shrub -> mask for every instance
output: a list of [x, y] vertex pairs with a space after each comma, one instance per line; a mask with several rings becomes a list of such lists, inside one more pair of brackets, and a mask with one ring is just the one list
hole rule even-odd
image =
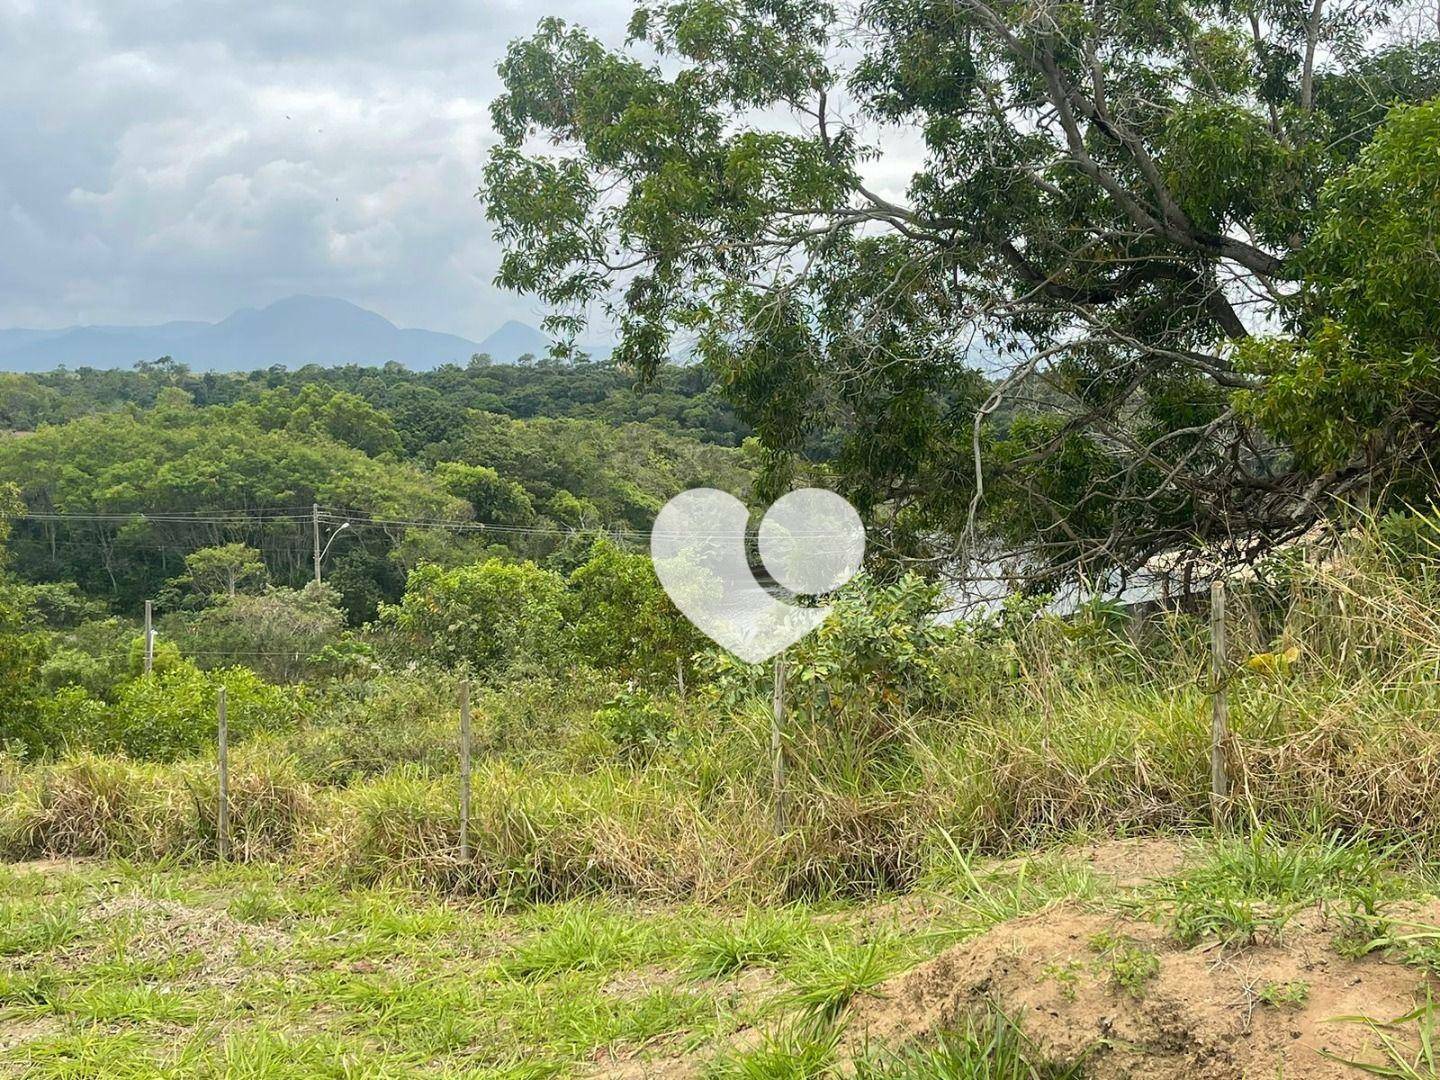
[[117, 686], [130, 676], [129, 662], [130, 652], [138, 636], [134, 626], [117, 618], [85, 621], [66, 633], [55, 635], [48, 654], [39, 671], [47, 688], [78, 687], [93, 698], [109, 698]]
[[467, 664], [483, 675], [496, 674], [518, 665], [554, 667], [573, 654], [569, 625], [572, 608], [563, 577], [528, 562], [517, 563], [491, 559], [483, 563], [446, 570], [428, 563], [411, 571], [401, 603], [382, 607], [381, 620], [398, 631], [407, 648], [438, 664]]
[[[12, 779], [14, 790], [0, 805], [0, 853], [11, 858], [50, 856], [98, 856], [148, 860], [215, 855], [218, 783], [212, 759], [163, 766], [83, 753], [52, 764], [30, 768]], [[233, 754], [230, 772], [231, 857], [237, 860], [275, 859], [291, 852], [311, 825], [314, 801], [291, 761], [271, 746], [257, 746]]]
[[458, 815], [455, 777], [427, 778], [403, 769], [336, 793], [329, 814], [338, 824], [328, 835], [323, 860], [344, 877], [361, 882], [395, 879], [522, 901], [545, 902], [603, 893], [658, 899], [705, 898], [765, 889], [772, 880], [753, 844], [763, 853], [770, 844], [758, 820], [738, 820], [718, 807], [702, 808], [688, 789], [670, 777], [603, 768], [584, 775], [541, 773], [491, 761], [478, 764], [474, 775], [471, 827], [472, 860], [462, 864], [458, 858]]
[[313, 665], [311, 657], [337, 642], [345, 619], [333, 590], [310, 583], [303, 589], [273, 588], [262, 594], [222, 597], [201, 611], [176, 613], [161, 621], [160, 632], [175, 642], [202, 668], [216, 668], [242, 663], [276, 682], [294, 681], [309, 673]]
[[312, 712], [315, 719], [286, 738], [305, 775], [327, 784], [345, 784], [403, 766], [415, 767], [421, 774], [441, 773], [455, 768], [458, 730], [458, 697], [455, 679], [440, 674], [388, 673], [369, 680], [334, 684], [325, 690]]
[[642, 764], [671, 740], [677, 724], [674, 711], [645, 691], [627, 687], [594, 714], [595, 721], [613, 743], [620, 759], [632, 764]]
[[106, 729], [94, 743], [119, 749], [136, 758], [165, 761], [214, 746], [217, 727], [217, 688], [224, 685], [227, 695], [227, 718], [231, 742], [239, 743], [259, 732], [279, 732], [290, 728], [308, 711], [305, 691], [272, 686], [248, 669], [236, 667], [205, 674], [185, 663], [172, 670], [134, 680], [121, 688], [114, 706], [106, 713]]
[[87, 753], [50, 765], [35, 768], [24, 773], [13, 796], [0, 809], [0, 847], [11, 858], [50, 856], [118, 856], [126, 858], [157, 859], [181, 853], [195, 837], [186, 835], [185, 825], [192, 804], [171, 770]]
[[585, 562], [571, 573], [568, 580], [576, 608], [575, 637], [579, 651], [589, 664], [654, 684], [674, 686], [677, 676], [677, 665], [690, 666], [690, 658], [708, 644], [705, 638], [675, 607], [656, 576], [651, 558], [644, 554], [620, 549], [613, 542], [601, 539], [594, 543]]

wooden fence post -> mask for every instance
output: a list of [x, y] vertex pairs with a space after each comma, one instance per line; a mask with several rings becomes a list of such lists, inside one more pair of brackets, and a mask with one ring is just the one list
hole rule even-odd
[[217, 813], [217, 845], [219, 857], [222, 861], [228, 860], [230, 854], [229, 819], [228, 738], [227, 699], [225, 686], [218, 688], [217, 701], [218, 802]]
[[153, 605], [153, 601], [147, 600], [144, 603], [144, 672], [147, 676], [152, 673], [154, 656]]
[[1229, 738], [1227, 684], [1228, 678], [1225, 601], [1225, 583], [1218, 579], [1211, 583], [1210, 607], [1212, 702], [1211, 746], [1210, 750], [1212, 823], [1218, 828], [1224, 822], [1229, 791], [1229, 786], [1226, 768], [1226, 752]]
[[782, 731], [785, 715], [786, 668], [784, 659], [778, 656], [775, 663], [772, 704], [773, 710], [771, 736], [772, 762], [772, 791], [776, 833], [781, 836], [788, 830], [788, 820], [784, 786], [785, 774], [782, 739]]
[[459, 823], [459, 854], [462, 862], [468, 862], [470, 858], [469, 829], [471, 802], [471, 725], [470, 684], [468, 678], [460, 681], [460, 737], [459, 756], [460, 760]]

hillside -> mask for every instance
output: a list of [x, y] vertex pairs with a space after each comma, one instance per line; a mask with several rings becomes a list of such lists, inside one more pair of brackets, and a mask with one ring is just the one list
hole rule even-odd
[[[358, 519], [334, 544], [327, 576], [350, 620], [362, 623], [402, 595], [406, 572], [422, 559], [452, 565], [498, 553], [543, 557], [565, 542], [583, 544], [603, 529], [644, 529], [667, 498], [690, 486], [714, 485], [742, 493], [749, 487], [749, 464], [737, 445], [746, 432], [701, 369], [667, 368], [646, 388], [605, 364], [523, 366], [472, 364], [427, 372], [359, 367], [201, 375], [171, 362], [132, 370], [0, 375], [0, 424], [29, 437], [0, 441], [0, 487], [13, 484], [28, 514], [61, 515], [15, 521], [10, 569], [31, 583], [67, 583], [101, 606], [129, 612], [161, 591], [194, 549], [234, 541], [263, 551], [269, 577], [276, 583], [300, 585], [309, 577], [310, 503], [323, 503], [336, 525]], [[366, 522], [367, 517], [427, 522], [417, 533]], [[138, 528], [122, 518], [140, 512], [173, 518]], [[478, 521], [515, 530], [482, 536], [460, 526]]]
[[526, 354], [541, 355], [549, 348], [550, 339], [532, 327], [510, 320], [480, 342], [430, 330], [400, 328], [382, 316], [341, 299], [295, 295], [259, 309], [242, 308], [216, 324], [181, 320], [152, 326], [76, 326], [54, 330], [0, 329], [0, 371], [39, 372], [62, 367], [122, 368], [168, 356], [197, 370], [235, 372], [273, 364], [292, 366], [350, 364], [375, 366], [393, 362], [424, 371], [446, 364], [464, 364], [476, 353], [488, 354], [496, 363], [513, 363]]

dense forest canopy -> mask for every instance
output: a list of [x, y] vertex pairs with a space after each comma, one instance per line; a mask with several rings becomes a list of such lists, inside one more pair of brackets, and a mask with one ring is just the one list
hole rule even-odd
[[400, 367], [272, 368], [245, 375], [196, 374], [166, 359], [127, 371], [84, 370], [0, 378], [0, 415], [12, 433], [0, 443], [0, 486], [12, 486], [21, 500], [9, 542], [12, 570], [22, 581], [72, 585], [102, 608], [133, 615], [147, 598], [174, 609], [188, 596], [214, 594], [214, 580], [297, 587], [313, 575], [315, 503], [320, 505], [325, 580], [352, 624], [364, 623], [401, 597], [408, 573], [424, 563], [450, 568], [494, 557], [550, 560], [568, 572], [599, 534], [623, 535], [629, 544], [673, 493], [706, 484], [743, 494], [749, 489], [753, 452], [740, 446], [747, 434], [702, 368], [671, 366], [644, 389], [608, 364], [539, 362], [499, 367], [478, 356], [470, 366], [418, 373]]
[[[571, 334], [591, 305], [608, 306], [623, 332], [618, 359], [654, 372], [680, 341], [691, 341], [767, 446], [765, 488], [778, 491], [817, 431], [828, 433], [839, 484], [878, 524], [881, 549], [945, 566], [964, 553], [1006, 553], [1053, 576], [1139, 566], [1161, 551], [1206, 550], [1244, 559], [1300, 533], [1345, 504], [1425, 501], [1432, 494], [1440, 381], [1440, 265], [1433, 240], [1440, 225], [1440, 49], [1432, 19], [1395, 26], [1394, 7], [1346, 0], [1197, 2], [871, 0], [851, 5], [765, 0], [683, 0], [637, 6], [627, 46], [617, 50], [554, 18], [510, 47], [493, 113], [500, 134], [480, 192], [506, 251], [498, 281], [558, 307], [551, 329]], [[900, 192], [864, 179], [899, 136], [918, 136], [923, 148]]]
[[0, 373], [0, 428], [21, 431], [127, 406], [151, 407], [168, 387], [185, 391], [197, 406], [249, 403], [285, 409], [290, 396], [308, 393], [329, 402], [329, 391], [344, 391], [389, 415], [402, 448], [413, 454], [456, 435], [470, 409], [528, 419], [534, 417], [572, 417], [613, 422], [654, 421], [707, 442], [736, 446], [747, 431], [714, 385], [714, 380], [701, 366], [666, 365], [654, 381], [642, 389], [613, 363], [595, 362], [558, 363], [547, 358], [523, 358], [519, 365], [496, 364], [480, 353], [466, 366], [445, 365], [435, 370], [413, 371], [401, 365], [306, 367], [294, 371], [276, 365], [243, 374], [196, 372], [168, 358], [139, 364], [133, 370], [84, 368], [35, 374]]

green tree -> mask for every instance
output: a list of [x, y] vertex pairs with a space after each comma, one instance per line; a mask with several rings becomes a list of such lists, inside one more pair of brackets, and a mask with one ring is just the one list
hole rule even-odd
[[[239, 544], [264, 551], [272, 579], [297, 586], [311, 576], [310, 502], [347, 508], [359, 517], [464, 519], [469, 509], [415, 465], [371, 456], [321, 435], [266, 428], [248, 407], [187, 405], [127, 413], [97, 414], [41, 430], [25, 438], [0, 441], [0, 483], [15, 482], [31, 512], [76, 516], [73, 520], [21, 522], [12, 544], [16, 572], [29, 580], [71, 580], [92, 595], [105, 595], [133, 610], [176, 574], [186, 556], [199, 549]], [[369, 543], [383, 545], [385, 533], [358, 525], [349, 535], [366, 531]]]
[[568, 581], [576, 611], [574, 634], [580, 654], [593, 666], [656, 683], [674, 683], [678, 665], [691, 669], [691, 659], [708, 641], [672, 603], [655, 574], [652, 560], [645, 554], [621, 549], [606, 539], [594, 543], [585, 562], [570, 574]]
[[499, 674], [515, 666], [553, 667], [573, 655], [572, 634], [569, 627], [573, 606], [563, 577], [527, 562], [516, 563], [492, 559], [478, 564], [447, 569], [427, 563], [410, 572], [401, 603], [383, 608], [380, 622], [396, 631], [405, 650], [437, 663], [466, 665], [485, 675]]
[[535, 520], [535, 511], [528, 494], [520, 483], [502, 478], [496, 469], [454, 462], [443, 462], [436, 466], [435, 474], [440, 483], [452, 494], [465, 499], [471, 504], [477, 521], [510, 525], [523, 525]]
[[29, 591], [14, 583], [4, 571], [4, 542], [10, 534], [11, 520], [24, 508], [14, 485], [0, 484], [0, 749], [14, 746], [27, 751], [39, 751], [55, 744], [54, 732], [50, 730], [38, 708], [37, 696], [41, 688], [41, 665], [44, 659], [43, 642], [26, 625], [30, 610]]
[[201, 669], [243, 665], [276, 682], [295, 682], [309, 673], [313, 658], [339, 641], [345, 620], [335, 590], [312, 582], [301, 589], [273, 588], [256, 595], [235, 595], [198, 612], [172, 614], [161, 621], [160, 634], [177, 644], [185, 655], [193, 656]]
[[[621, 51], [552, 18], [509, 49], [493, 114], [502, 142], [492, 151], [481, 193], [505, 250], [498, 281], [558, 308], [551, 329], [573, 335], [591, 304], [607, 307], [622, 331], [616, 362], [654, 372], [685, 334], [770, 449], [768, 489], [787, 479], [790, 456], [822, 450], [841, 487], [887, 531], [885, 548], [954, 565], [957, 538], [1071, 574], [1094, 564], [1136, 565], [1163, 549], [1230, 540], [1262, 546], [1326, 512], [1339, 480], [1313, 470], [1237, 408], [1236, 393], [1264, 387], [1264, 376], [1236, 369], [1235, 348], [1254, 330], [1290, 316], [1311, 272], [1304, 253], [1317, 225], [1315, 193], [1354, 162], [1394, 101], [1421, 101], [1440, 92], [1440, 44], [1371, 48], [1389, 8], [1345, 0], [1289, 5], [1168, 0], [1158, 6], [982, 0], [880, 0], [851, 8], [786, 0], [680, 0], [639, 5]], [[896, 126], [916, 134], [923, 158], [904, 179], [870, 183]], [[1024, 430], [1011, 430], [1016, 412], [1037, 414]]]
[[222, 595], [233, 600], [241, 586], [264, 584], [266, 571], [259, 551], [239, 542], [224, 545], [199, 549], [185, 557], [186, 574], [180, 580], [197, 594], [207, 599]]
[[231, 740], [238, 742], [260, 733], [282, 731], [292, 727], [308, 713], [309, 702], [302, 689], [271, 686], [248, 668], [234, 667], [207, 673], [185, 663], [169, 670], [132, 681], [121, 688], [116, 703], [97, 717], [88, 741], [98, 749], [121, 750], [134, 757], [149, 760], [170, 760], [205, 750], [214, 746], [218, 687], [225, 686], [227, 699], [227, 719]]
[[1320, 223], [1304, 256], [1309, 272], [1296, 334], [1249, 341], [1240, 352], [1245, 362], [1264, 377], [1264, 387], [1245, 397], [1241, 405], [1274, 437], [1287, 443], [1305, 468], [1366, 500], [1373, 489], [1407, 501], [1434, 497], [1437, 470], [1435, 434], [1440, 412], [1440, 259], [1435, 250], [1440, 220], [1440, 102], [1395, 110], [1351, 169], [1329, 181], [1320, 196]]

